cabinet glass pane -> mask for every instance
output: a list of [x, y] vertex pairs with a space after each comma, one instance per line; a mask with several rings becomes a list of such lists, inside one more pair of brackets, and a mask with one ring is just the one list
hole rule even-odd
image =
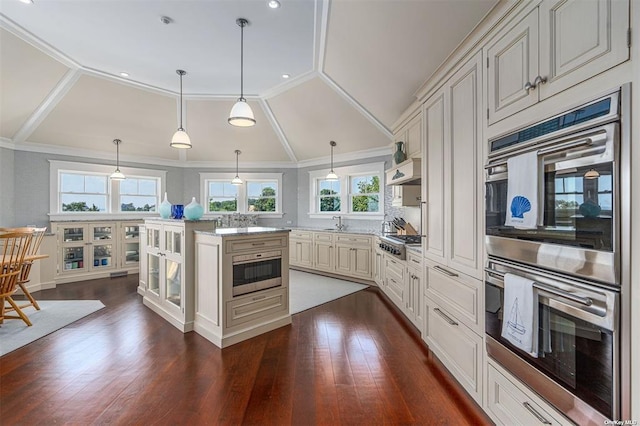
[[94, 241], [101, 240], [111, 240], [112, 238], [112, 227], [110, 226], [107, 226], [103, 227], [94, 227], [93, 230], [93, 239]]
[[172, 251], [177, 254], [181, 254], [181, 233], [179, 232], [174, 232], [173, 246], [173, 250]]
[[135, 225], [131, 226], [125, 226], [124, 231], [125, 235], [125, 239], [135, 239], [139, 237], [139, 226]]
[[160, 239], [159, 230], [155, 229], [147, 229], [147, 246], [156, 248], [160, 249]]
[[181, 306], [181, 289], [182, 285], [181, 280], [181, 264], [168, 259], [166, 261], [166, 287], [165, 292], [167, 301], [177, 306]]
[[64, 249], [64, 267], [63, 265], [65, 271], [75, 269], [85, 269], [84, 260], [84, 247], [69, 247]]
[[164, 250], [171, 252], [172, 250], [172, 238], [173, 232], [168, 230], [166, 231], [165, 232], [165, 245]]
[[106, 245], [99, 245], [93, 246], [93, 264], [94, 268], [100, 268], [112, 266], [112, 244]]
[[151, 254], [149, 254], [148, 257], [148, 289], [157, 295], [159, 292], [159, 286], [160, 282], [159, 277], [159, 257]]
[[64, 238], [64, 242], [84, 241], [84, 229], [82, 228], [64, 228], [63, 233]]
[[138, 263], [139, 261], [139, 243], [135, 242], [133, 243], [125, 243], [125, 261], [127, 264], [134, 263]]

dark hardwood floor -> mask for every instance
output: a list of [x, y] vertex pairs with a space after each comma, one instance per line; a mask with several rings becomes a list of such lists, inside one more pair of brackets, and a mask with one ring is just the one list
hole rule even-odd
[[416, 333], [376, 290], [365, 290], [295, 315], [291, 325], [221, 350], [196, 333], [183, 334], [142, 305], [141, 297], [136, 294], [137, 276], [96, 280], [61, 285], [54, 289], [35, 293], [36, 299], [100, 299], [106, 308], [0, 358], [0, 425], [70, 424], [216, 424], [281, 425], [346, 424], [442, 424], [455, 425], [491, 423], [467, 395], [463, 394], [437, 361], [431, 358]]

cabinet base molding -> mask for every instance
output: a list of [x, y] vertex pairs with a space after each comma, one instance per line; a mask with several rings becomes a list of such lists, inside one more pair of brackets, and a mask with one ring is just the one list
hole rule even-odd
[[224, 348], [273, 330], [291, 324], [291, 316], [287, 313], [286, 315], [269, 321], [269, 322], [256, 325], [232, 332], [222, 336], [205, 325], [197, 318], [193, 330], [220, 348]]
[[136, 274], [138, 273], [138, 269], [134, 270], [118, 271], [122, 275], [114, 276], [113, 275], [116, 271], [108, 271], [95, 273], [89, 273], [81, 274], [73, 276], [71, 275], [57, 276], [55, 279], [55, 285], [60, 284], [83, 281], [105, 278], [116, 278], [119, 276], [127, 276], [130, 272]]
[[373, 281], [359, 278], [355, 277], [342, 275], [329, 272], [321, 270], [315, 269], [306, 268], [298, 266], [290, 266], [290, 269], [314, 274], [349, 281], [371, 286], [374, 287], [378, 287], [378, 285]]
[[184, 333], [191, 331], [193, 331], [194, 327], [193, 321], [189, 321], [185, 323], [178, 320], [169, 312], [164, 309], [160, 306], [155, 303], [151, 302], [147, 299], [143, 297], [143, 304], [149, 308], [179, 330]]

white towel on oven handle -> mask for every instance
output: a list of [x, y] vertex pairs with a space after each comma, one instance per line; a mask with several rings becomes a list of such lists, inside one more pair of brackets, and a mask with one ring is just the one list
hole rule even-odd
[[537, 228], [538, 216], [538, 186], [539, 168], [537, 151], [534, 151], [509, 158], [507, 161], [507, 173], [508, 177], [506, 215], [505, 226], [512, 226], [521, 229], [533, 229]]
[[504, 277], [504, 306], [501, 336], [518, 348], [537, 358], [538, 353], [538, 302], [533, 285], [534, 281], [507, 272]]

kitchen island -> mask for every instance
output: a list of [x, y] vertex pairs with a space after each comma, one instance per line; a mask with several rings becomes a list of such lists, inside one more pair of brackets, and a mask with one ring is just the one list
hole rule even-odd
[[289, 230], [276, 228], [251, 227], [247, 228], [228, 228], [211, 231], [195, 231], [195, 307], [194, 330], [217, 346], [223, 348], [291, 323], [289, 308]]

